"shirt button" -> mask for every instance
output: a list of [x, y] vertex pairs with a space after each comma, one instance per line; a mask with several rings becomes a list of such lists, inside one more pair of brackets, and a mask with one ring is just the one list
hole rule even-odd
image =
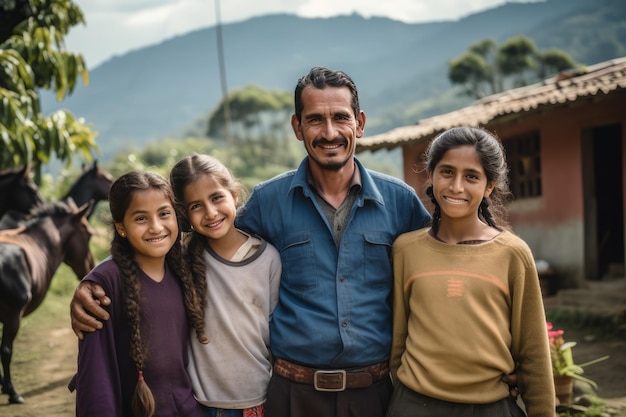
[[347, 325], [347, 322], [343, 321], [345, 322], [342, 322], [342, 327], [345, 327], [343, 328], [347, 327], [348, 323]]
[[343, 277], [340, 277], [340, 282], [344, 282], [345, 281], [345, 277], [341, 276]]

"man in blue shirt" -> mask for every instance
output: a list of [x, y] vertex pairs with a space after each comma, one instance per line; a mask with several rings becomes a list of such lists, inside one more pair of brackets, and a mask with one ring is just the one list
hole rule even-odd
[[[392, 392], [388, 363], [391, 341], [391, 303], [392, 273], [390, 254], [393, 241], [400, 234], [426, 226], [431, 219], [413, 189], [398, 179], [365, 169], [355, 156], [356, 141], [363, 136], [366, 118], [360, 108], [357, 89], [352, 79], [343, 72], [316, 67], [298, 81], [295, 91], [295, 112], [291, 121], [296, 138], [303, 142], [308, 154], [297, 170], [285, 173], [256, 186], [245, 206], [238, 212], [237, 227], [265, 238], [279, 250], [283, 265], [279, 301], [270, 324], [271, 351], [275, 359], [273, 375], [268, 389], [266, 411], [267, 417], [328, 417], [336, 416], [383, 417]], [[74, 328], [87, 331], [92, 328], [77, 326], [75, 314], [72, 320]]]
[[299, 80], [295, 92], [295, 112], [291, 121], [296, 138], [303, 142], [308, 154], [297, 170], [280, 175], [255, 187], [248, 201], [238, 214], [238, 227], [259, 235], [273, 244], [280, 252], [283, 266], [279, 301], [270, 324], [270, 348], [275, 359], [274, 372], [268, 390], [266, 413], [270, 417], [337, 416], [383, 416], [392, 390], [387, 366], [391, 340], [391, 307], [389, 302], [392, 279], [390, 256], [392, 243], [398, 235], [427, 225], [430, 218], [413, 189], [395, 178], [365, 169], [355, 156], [356, 141], [363, 136], [366, 118], [360, 109], [357, 89], [351, 78], [343, 72], [316, 67]]

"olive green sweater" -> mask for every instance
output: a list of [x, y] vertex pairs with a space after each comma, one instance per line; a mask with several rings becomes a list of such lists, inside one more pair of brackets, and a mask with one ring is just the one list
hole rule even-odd
[[500, 380], [503, 375], [516, 372], [521, 393], [529, 417], [555, 417], [555, 398], [544, 309], [537, 272], [531, 252], [526, 243], [512, 233], [505, 231], [492, 240], [477, 244], [448, 244], [431, 237], [428, 228], [401, 235], [393, 244], [394, 288], [394, 315], [391, 366], [393, 377], [415, 392], [445, 401], [473, 404], [484, 404], [497, 401], [510, 395], [508, 386]]

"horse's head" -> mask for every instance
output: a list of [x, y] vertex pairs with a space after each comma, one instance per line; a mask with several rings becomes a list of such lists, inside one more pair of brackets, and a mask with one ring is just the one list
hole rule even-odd
[[87, 218], [93, 208], [94, 202], [91, 201], [78, 208], [71, 198], [66, 200], [72, 211], [70, 215], [65, 218], [59, 228], [65, 256], [63, 262], [70, 266], [79, 279], [83, 278], [94, 266], [95, 262], [89, 246], [90, 239], [93, 234], [93, 230], [88, 222]]
[[105, 170], [99, 167], [96, 160], [90, 169], [83, 164], [83, 172], [73, 185], [65, 197], [72, 197], [78, 205], [82, 205], [86, 203], [90, 200], [94, 200], [95, 203], [108, 199], [108, 194], [111, 186], [114, 180], [113, 176]]
[[38, 189], [34, 182], [30, 179], [30, 167], [27, 166], [20, 170], [7, 170], [0, 172], [0, 209], [0, 216], [11, 209], [23, 213], [28, 213], [34, 207], [43, 203], [45, 201], [40, 194]]
[[90, 182], [93, 190], [93, 194], [92, 198], [95, 200], [96, 204], [98, 201], [107, 200], [109, 191], [114, 180], [113, 176], [108, 172], [98, 166], [97, 159], [90, 170], [85, 170], [85, 172], [90, 178]]

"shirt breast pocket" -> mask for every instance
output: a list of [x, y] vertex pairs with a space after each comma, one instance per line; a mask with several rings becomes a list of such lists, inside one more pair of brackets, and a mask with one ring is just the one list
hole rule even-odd
[[366, 259], [377, 259], [375, 260], [389, 259], [390, 257], [392, 245], [392, 238], [390, 234], [380, 232], [375, 233], [367, 233], [363, 235], [365, 250], [365, 255]]
[[368, 283], [372, 285], [388, 286], [390, 283], [390, 279], [392, 272], [390, 259], [393, 240], [391, 234], [381, 232], [369, 233], [363, 234], [364, 246], [363, 275]]
[[307, 231], [290, 234], [285, 240], [281, 255], [283, 270], [282, 278], [283, 284], [297, 291], [304, 291], [312, 288], [316, 286], [316, 280], [313, 243], [310, 233]]

